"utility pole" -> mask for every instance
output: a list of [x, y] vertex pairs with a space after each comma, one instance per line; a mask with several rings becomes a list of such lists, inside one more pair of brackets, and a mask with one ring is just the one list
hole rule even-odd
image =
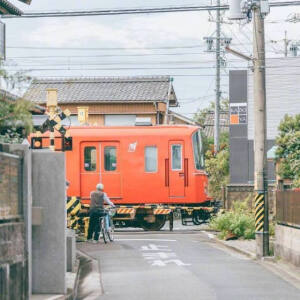
[[266, 141], [267, 137], [266, 122], [266, 95], [265, 72], [265, 48], [264, 25], [264, 17], [262, 14], [261, 8], [262, 2], [254, 2], [252, 7], [253, 17], [253, 68], [254, 74], [253, 78], [254, 82], [254, 186], [256, 195], [255, 198], [255, 219], [256, 233], [257, 257], [269, 256], [269, 231], [268, 208], [268, 190], [267, 167], [267, 161], [266, 156], [267, 146]]
[[[256, 253], [257, 257], [269, 256], [269, 222], [268, 215], [269, 211], [268, 202], [268, 189], [267, 160], [266, 156], [267, 146], [266, 101], [266, 76], [264, 18], [269, 12], [269, 5], [268, 0], [257, 0], [243, 1], [241, 7], [241, 0], [230, 0], [229, 5], [230, 19], [237, 20], [244, 19], [248, 19], [248, 23], [253, 17], [253, 71], [254, 103], [254, 178], [255, 200], [255, 220], [256, 242]], [[231, 49], [227, 49], [232, 53], [248, 60], [251, 59]]]
[[[220, 117], [219, 116], [220, 98], [221, 94], [220, 87], [220, 63], [221, 55], [220, 57], [221, 31], [221, 21], [220, 10], [217, 10], [216, 13], [216, 84], [215, 88], [216, 88], [215, 102], [214, 123], [214, 151], [217, 152], [219, 151], [219, 132], [220, 130], [219, 125], [219, 121]], [[220, 0], [217, 0], [217, 6], [219, 7], [221, 3], [220, 4]]]
[[[221, 30], [221, 24], [223, 23], [223, 19], [221, 15], [221, 10], [217, 8], [216, 12], [216, 16], [215, 21], [211, 14], [209, 21], [216, 22], [216, 31], [214, 32], [215, 36], [203, 37], [207, 45], [207, 52], [215, 52], [216, 64], [216, 71], [215, 76], [216, 74], [215, 85], [215, 97], [214, 120], [214, 151], [217, 152], [219, 151], [219, 146], [220, 124], [220, 108], [221, 90], [220, 85], [221, 79], [220, 74], [221, 72], [221, 68], [225, 61], [221, 55], [224, 51], [224, 46], [228, 46], [231, 42], [232, 39], [224, 35]], [[221, 4], [221, 0], [217, 0], [216, 6], [219, 7]]]

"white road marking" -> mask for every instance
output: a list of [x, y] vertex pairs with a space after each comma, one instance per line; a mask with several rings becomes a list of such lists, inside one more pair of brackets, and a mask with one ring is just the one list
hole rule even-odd
[[[142, 255], [145, 260], [151, 264], [151, 266], [165, 267], [167, 264], [172, 263], [176, 264], [178, 266], [189, 266], [192, 264], [187, 264], [178, 259], [177, 260], [177, 256], [175, 252], [167, 252], [173, 250], [169, 249], [169, 246], [163, 246], [152, 244], [148, 244], [147, 246], [143, 246], [141, 247]], [[152, 251], [159, 251], [157, 252], [150, 252]]]
[[163, 239], [115, 239], [115, 241], [152, 241], [167, 242], [177, 242], [177, 240]]
[[169, 249], [165, 249], [169, 247], [167, 246], [157, 245], [153, 244], [149, 244], [149, 246], [143, 246], [141, 247], [141, 251], [172, 251]]
[[176, 255], [175, 253], [165, 252], [152, 252], [148, 253], [143, 253], [143, 257], [148, 260], [155, 259], [153, 260], [158, 259], [168, 259], [176, 257]]
[[169, 263], [174, 263], [178, 266], [189, 266], [192, 264], [187, 264], [182, 262], [181, 260], [177, 259], [173, 259], [171, 260], [164, 260], [166, 261], [158, 260], [154, 260], [151, 265], [154, 266], [161, 266], [161, 267], [165, 266]]

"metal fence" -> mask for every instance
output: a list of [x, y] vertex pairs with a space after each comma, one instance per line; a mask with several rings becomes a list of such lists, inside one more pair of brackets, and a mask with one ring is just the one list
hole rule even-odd
[[22, 200], [22, 160], [19, 156], [6, 153], [0, 151], [0, 220], [7, 220], [17, 218], [23, 213]]
[[276, 208], [276, 214], [277, 222], [281, 224], [287, 225], [295, 227], [300, 228], [300, 191], [286, 190], [288, 191], [277, 191]]

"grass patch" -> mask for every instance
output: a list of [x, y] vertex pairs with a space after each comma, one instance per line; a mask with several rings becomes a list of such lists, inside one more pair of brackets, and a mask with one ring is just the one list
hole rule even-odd
[[211, 219], [210, 224], [210, 228], [220, 232], [218, 236], [221, 239], [225, 239], [229, 236], [235, 236], [236, 238], [253, 239], [255, 238], [255, 218], [254, 214], [250, 209], [248, 205], [248, 201], [247, 200], [243, 201], [238, 201], [234, 202], [231, 210], [221, 213]]

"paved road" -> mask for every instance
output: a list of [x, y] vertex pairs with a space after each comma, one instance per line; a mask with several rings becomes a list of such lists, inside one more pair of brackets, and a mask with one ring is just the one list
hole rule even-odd
[[255, 299], [289, 300], [300, 299], [300, 291], [293, 286], [259, 264], [239, 254], [232, 252], [213, 242], [203, 233], [186, 231], [185, 233], [169, 232], [162, 233], [124, 232], [118, 233], [115, 242], [110, 244], [82, 244], [78, 247], [89, 255], [97, 259], [100, 263], [102, 287], [104, 294], [96, 299], [109, 300], [190, 300], [201, 299], [208, 300], [212, 299], [231, 300]]

